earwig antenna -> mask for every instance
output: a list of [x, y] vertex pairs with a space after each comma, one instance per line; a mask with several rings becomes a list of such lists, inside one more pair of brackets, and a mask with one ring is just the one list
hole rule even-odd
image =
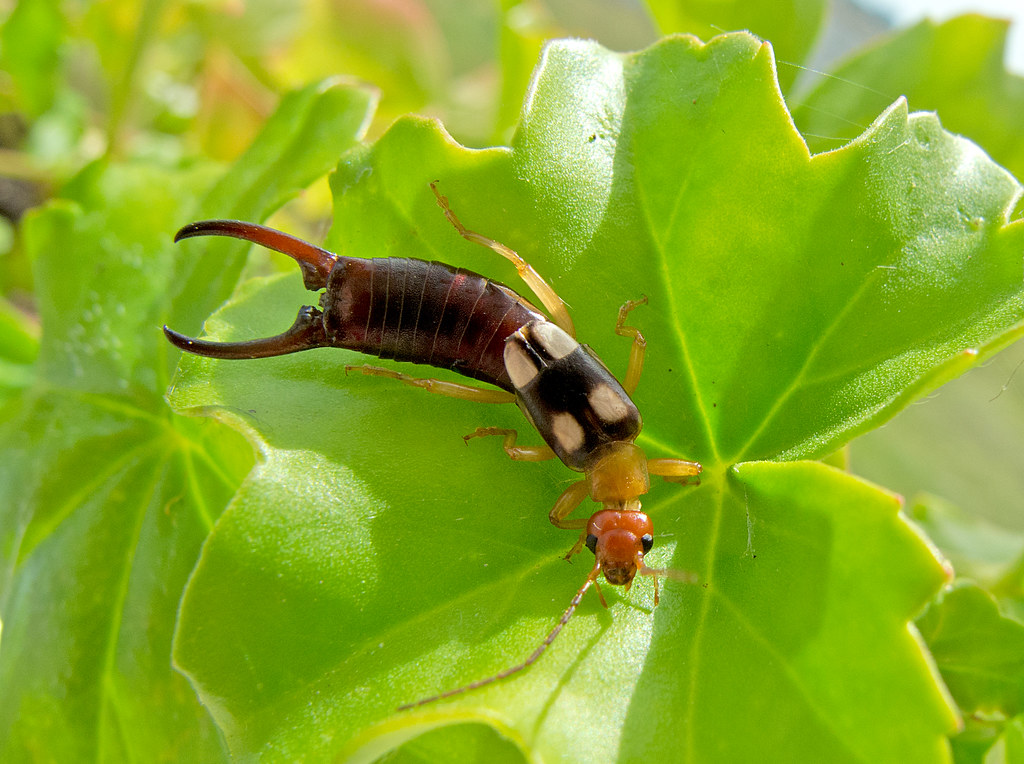
[[658, 569], [649, 567], [641, 560], [637, 571], [642, 575], [651, 576], [654, 588], [654, 603], [656, 607], [659, 603], [659, 594], [658, 577], [671, 578], [678, 581], [686, 583], [696, 583], [698, 579], [695, 573], [673, 569]]
[[[583, 585], [576, 594], [558, 622], [544, 640], [528, 658], [521, 663], [492, 676], [443, 693], [428, 697], [418, 701], [400, 706], [397, 710], [402, 711], [418, 707], [483, 687], [506, 678], [526, 669], [538, 660], [555, 639], [563, 628], [571, 618], [586, 592], [592, 584], [597, 586], [596, 580], [601, 568], [596, 563], [594, 568]], [[600, 586], [596, 588], [600, 593]]]
[[661, 569], [651, 568], [642, 564], [639, 568], [639, 573], [643, 575], [655, 576], [659, 576], [672, 579], [684, 583], [697, 583], [699, 579], [695, 573], [676, 569]]

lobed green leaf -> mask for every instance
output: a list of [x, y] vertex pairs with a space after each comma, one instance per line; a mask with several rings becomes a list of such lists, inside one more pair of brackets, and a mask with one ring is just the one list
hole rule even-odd
[[[494, 673], [525, 658], [547, 633], [587, 570], [557, 560], [573, 539], [546, 525], [543, 514], [570, 477], [558, 464], [509, 464], [496, 443], [459, 441], [479, 425], [525, 427], [512, 407], [474, 406], [342, 371], [365, 358], [333, 349], [238, 364], [183, 358], [170, 399], [178, 410], [212, 413], [259, 441], [264, 456], [212, 533], [183, 603], [174, 652], [238, 756], [372, 758], [428, 731], [459, 724], [488, 724], [533, 760], [573, 754], [579, 761], [741, 759], [944, 760], [955, 716], [909, 622], [939, 588], [947, 571], [899, 515], [897, 499], [829, 467], [796, 460], [822, 457], [1015, 337], [1024, 317], [1021, 225], [1007, 222], [1020, 186], [972, 143], [943, 131], [934, 115], [910, 114], [899, 100], [854, 142], [830, 154], [810, 155], [780, 99], [769, 47], [741, 33], [714, 39], [672, 38], [638, 54], [620, 55], [580, 41], [556, 42], [544, 54], [510, 149], [465, 150], [427, 119], [402, 119], [374, 144], [346, 153], [332, 182], [337, 207], [328, 246], [345, 255], [437, 258], [516, 284], [510, 264], [458, 237], [437, 209], [427, 183], [436, 179], [464, 224], [514, 247], [543, 273], [570, 305], [581, 336], [615, 369], [624, 369], [629, 344], [610, 332], [619, 304], [646, 293], [650, 304], [632, 314], [649, 340], [647, 367], [636, 397], [647, 423], [640, 442], [650, 455], [698, 458], [706, 468], [699, 488], [655, 484], [646, 505], [659, 529], [654, 562], [695, 571], [698, 587], [668, 582], [656, 612], [647, 587], [611, 597], [608, 613], [588, 601], [540, 663], [513, 679], [412, 713], [395, 714], [396, 706]], [[278, 333], [300, 305], [315, 302], [296, 276], [249, 282], [206, 324], [209, 336], [227, 341]]]
[[[938, 24], [928, 19], [908, 29], [897, 31], [868, 49], [854, 55], [795, 103], [794, 119], [814, 151], [835, 148], [860, 133], [891, 100], [903, 93], [912, 109], [937, 110], [946, 128], [974, 140], [996, 161], [1019, 177], [1024, 173], [1024, 144], [1019, 127], [1024, 111], [1024, 79], [1007, 71], [1003, 62], [1008, 31], [1007, 21], [967, 14]], [[909, 496], [923, 491], [945, 497], [971, 513], [1019, 530], [1024, 529], [1017, 509], [1024, 486], [1024, 474], [1018, 469], [1024, 408], [1017, 372], [1024, 346], [1020, 345], [950, 384], [923, 405], [908, 408], [886, 428], [868, 434], [853, 446], [854, 471]]]
[[799, 71], [798, 64], [806, 59], [812, 48], [825, 16], [826, 4], [820, 0], [802, 0], [783, 4], [763, 2], [759, 0], [702, 0], [683, 2], [679, 0], [649, 0], [648, 5], [662, 33], [688, 33], [706, 39], [726, 31], [746, 30], [772, 43], [780, 65], [779, 78], [783, 91], [788, 91]]
[[1024, 150], [1019, 127], [1024, 116], [1024, 78], [1007, 71], [1004, 64], [1009, 21], [972, 14], [956, 17], [940, 23], [927, 19], [910, 28], [899, 30], [865, 51], [859, 52], [832, 72], [794, 106], [793, 117], [814, 151], [833, 149], [859, 134], [890, 101], [902, 94], [914, 110], [936, 110], [948, 130], [970, 137], [996, 161], [1019, 177], [1024, 174]]
[[[0, 420], [0, 612], [4, 618], [0, 667], [0, 760], [17, 762], [38, 757], [61, 761], [216, 761], [225, 758], [222, 737], [185, 678], [171, 669], [169, 656], [181, 593], [214, 521], [252, 465], [252, 447], [233, 431], [213, 423], [172, 416], [163, 399], [172, 352], [159, 331], [182, 269], [175, 269], [174, 256], [193, 259], [172, 245], [174, 228], [195, 216], [196, 200], [208, 188], [214, 170], [206, 165], [175, 173], [143, 163], [110, 166], [97, 162], [64, 191], [69, 198], [33, 212], [23, 227], [26, 247], [32, 259], [42, 333], [38, 359], [23, 390], [6, 401]], [[362, 89], [346, 99], [335, 89], [313, 88], [308, 94], [303, 115], [290, 114], [287, 131], [279, 117], [260, 143], [261, 151], [285, 157], [299, 153], [292, 141], [338, 130], [333, 149], [351, 142], [372, 101]], [[217, 201], [237, 201], [235, 209], [261, 214], [327, 168], [328, 150], [307, 152], [294, 171], [213, 192]], [[194, 297], [200, 303], [216, 290], [211, 286]]]
[[916, 622], [947, 684], [964, 714], [999, 714], [1007, 718], [1018, 715], [1024, 707], [1024, 623], [1002, 615], [994, 598], [977, 585], [963, 581], [945, 591]]

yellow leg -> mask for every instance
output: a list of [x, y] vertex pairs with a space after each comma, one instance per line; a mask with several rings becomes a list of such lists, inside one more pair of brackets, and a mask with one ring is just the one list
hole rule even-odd
[[390, 369], [369, 365], [345, 365], [345, 372], [357, 371], [365, 375], [391, 378], [409, 385], [421, 388], [432, 393], [470, 401], [488, 403], [503, 403], [514, 402], [516, 396], [504, 390], [478, 387], [431, 378], [422, 378], [412, 377]]
[[690, 477], [698, 476], [702, 471], [702, 466], [698, 463], [680, 459], [664, 458], [648, 459], [647, 466], [649, 474], [663, 477], [666, 481], [686, 483]]
[[615, 333], [621, 336], [633, 338], [626, 376], [622, 387], [632, 396], [638, 385], [643, 367], [646, 348], [646, 340], [640, 331], [636, 327], [624, 325], [630, 311], [639, 305], [647, 303], [647, 297], [644, 296], [637, 300], [630, 300], [620, 307], [616, 323]]
[[555, 453], [547, 446], [516, 446], [517, 431], [512, 429], [488, 427], [478, 429], [463, 438], [468, 442], [471, 438], [490, 436], [500, 436], [504, 437], [503, 447], [507, 455], [513, 460], [526, 461], [544, 461], [555, 457]]
[[[586, 529], [584, 528], [581, 532], [579, 537], [576, 542], [563, 559], [570, 561], [573, 556], [582, 551], [587, 537]], [[584, 523], [588, 522], [587, 519], [580, 518]], [[561, 526], [565, 528], [570, 526]]]
[[436, 185], [433, 181], [430, 185], [445, 216], [463, 238], [489, 248], [512, 262], [523, 280], [537, 296], [550, 314], [554, 323], [567, 332], [570, 336], [575, 337], [575, 329], [565, 303], [537, 271], [512, 249], [501, 243], [466, 228], [450, 208], [447, 198], [437, 190]]
[[588, 484], [586, 480], [579, 480], [570, 485], [559, 497], [549, 513], [549, 521], [558, 528], [567, 529], [585, 529], [589, 519], [583, 518], [566, 518], [570, 513], [583, 502], [587, 495]]
[[586, 529], [589, 522], [588, 518], [568, 518], [567, 516], [582, 503], [588, 494], [588, 484], [586, 480], [580, 480], [570, 485], [559, 497], [549, 513], [549, 521], [558, 528], [567, 529], [581, 529], [581, 533], [577, 541], [563, 559], [569, 560], [581, 551], [585, 543], [587, 534]]

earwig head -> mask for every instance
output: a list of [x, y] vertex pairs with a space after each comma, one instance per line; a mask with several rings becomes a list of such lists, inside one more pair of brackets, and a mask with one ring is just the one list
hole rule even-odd
[[586, 544], [595, 555], [597, 564], [610, 584], [629, 587], [637, 572], [643, 568], [643, 557], [653, 544], [651, 520], [642, 511], [638, 497], [646, 493], [650, 486], [646, 457], [639, 447], [629, 441], [615, 441], [600, 446], [589, 455], [585, 467], [585, 474], [590, 498], [604, 505], [604, 509], [594, 514], [588, 522]]
[[[230, 220], [209, 220], [190, 224], [179, 230], [175, 237], [175, 242], [188, 238], [207, 235], [225, 236], [249, 241], [290, 256], [299, 264], [307, 290], [315, 291], [325, 288], [328, 278], [339, 258], [334, 254], [282, 232], [256, 224]], [[324, 346], [328, 344], [320, 310], [304, 305], [292, 327], [282, 334], [273, 337], [243, 342], [220, 343], [192, 338], [165, 327], [164, 332], [169, 341], [180, 349], [193, 354], [222, 359], [248, 359], [276, 356]]]
[[[614, 441], [601, 446], [588, 455], [584, 470], [588, 484], [588, 493], [593, 500], [604, 504], [607, 509], [639, 509], [638, 497], [648, 492], [650, 483], [647, 467], [647, 459], [642, 450], [632, 442], [622, 441]], [[635, 502], [635, 507], [630, 506], [630, 502]]]
[[653, 546], [653, 526], [648, 516], [640, 511], [619, 511], [606, 509], [597, 512], [590, 518], [587, 528], [586, 546], [595, 554], [596, 562], [610, 584], [629, 587], [636, 573], [644, 568], [643, 557]]
[[600, 568], [609, 584], [625, 586], [628, 590], [637, 573], [654, 578], [655, 605], [659, 598], [657, 582], [657, 577], [670, 578], [683, 582], [694, 582], [698, 579], [691, 572], [669, 569], [655, 569], [646, 565], [643, 559], [653, 546], [652, 522], [646, 514], [638, 510], [621, 511], [605, 509], [597, 512], [590, 518], [587, 528], [586, 546], [595, 554], [595, 570], [592, 577]]

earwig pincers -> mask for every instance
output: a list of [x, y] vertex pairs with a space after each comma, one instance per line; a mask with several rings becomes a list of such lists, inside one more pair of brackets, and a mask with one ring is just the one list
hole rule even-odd
[[[653, 543], [653, 527], [638, 498], [650, 489], [650, 474], [681, 482], [702, 472], [700, 463], [673, 458], [649, 459], [634, 442], [641, 432], [642, 418], [631, 397], [640, 380], [647, 341], [636, 327], [626, 325], [627, 314], [647, 299], [628, 301], [619, 310], [614, 332], [633, 341], [624, 381], [620, 383], [588, 346], [579, 344], [565, 302], [533, 268], [507, 246], [465, 228], [432, 182], [431, 187], [445, 215], [462, 237], [487, 247], [511, 261], [551, 318], [509, 287], [468, 270], [411, 258], [358, 258], [334, 254], [302, 240], [257, 224], [226, 220], [199, 221], [181, 228], [174, 241], [210, 234], [244, 239], [290, 256], [299, 263], [307, 290], [322, 291], [318, 306], [303, 306], [290, 329], [274, 337], [240, 342], [215, 342], [191, 338], [164, 327], [168, 340], [183, 351], [219, 359], [249, 359], [276, 356], [319, 347], [345, 348], [374, 356], [444, 368], [492, 387], [410, 376], [391, 369], [369, 365], [344, 367], [367, 375], [387, 377], [446, 396], [485, 403], [516, 403], [546, 445], [517, 446], [517, 430], [483, 426], [465, 437], [501, 436], [506, 454], [515, 460], [540, 461], [555, 458], [584, 477], [561, 493], [548, 515], [555, 527], [581, 531], [566, 560], [587, 547], [595, 556], [594, 567], [555, 627], [526, 661], [489, 678], [400, 707], [407, 709], [475, 689], [521, 671], [537, 660], [572, 616], [591, 584], [605, 603], [596, 579], [602, 572], [607, 583], [628, 588], [638, 573], [652, 578], [658, 604], [657, 576], [689, 580], [688, 573], [650, 568], [643, 562]], [[588, 496], [602, 507], [588, 519], [568, 517]]]

